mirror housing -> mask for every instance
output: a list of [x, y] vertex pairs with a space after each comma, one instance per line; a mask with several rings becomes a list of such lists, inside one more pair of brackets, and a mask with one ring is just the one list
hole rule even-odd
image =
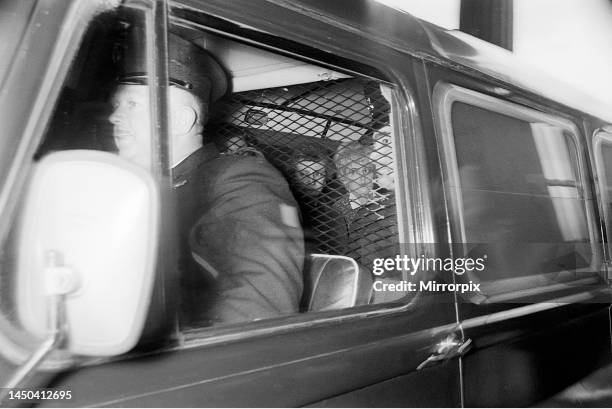
[[42, 338], [48, 337], [53, 331], [48, 321], [53, 297], [60, 297], [65, 322], [62, 329], [65, 348], [71, 353], [92, 356], [111, 356], [127, 352], [135, 346], [141, 334], [148, 311], [154, 281], [159, 225], [159, 193], [151, 175], [146, 171], [111, 153], [96, 151], [74, 150], [53, 153], [45, 157], [35, 166], [20, 221], [17, 252], [17, 299], [16, 304], [19, 320], [25, 329]]

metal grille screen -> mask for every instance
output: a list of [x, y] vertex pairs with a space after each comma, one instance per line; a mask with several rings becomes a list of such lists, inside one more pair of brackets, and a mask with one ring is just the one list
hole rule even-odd
[[371, 271], [374, 258], [393, 257], [397, 252], [398, 234], [394, 190], [393, 148], [389, 122], [390, 105], [382, 94], [378, 82], [351, 78], [245, 92], [234, 94], [215, 109], [208, 131], [221, 151], [243, 154], [264, 155], [286, 178], [301, 209], [307, 252], [351, 256], [363, 268]]

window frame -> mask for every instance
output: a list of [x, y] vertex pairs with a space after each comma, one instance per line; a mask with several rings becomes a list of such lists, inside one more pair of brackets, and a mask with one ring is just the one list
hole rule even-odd
[[[558, 273], [545, 273], [529, 276], [504, 278], [504, 287], [510, 287], [509, 291], [492, 291], [487, 294], [487, 284], [499, 282], [503, 280], [484, 281], [477, 277], [469, 277], [483, 284], [480, 294], [462, 295], [474, 304], [485, 304], [505, 302], [566, 289], [570, 286], [582, 287], [600, 282], [599, 268], [592, 268], [603, 263], [603, 257], [598, 231], [595, 209], [593, 203], [593, 195], [589, 180], [585, 155], [585, 146], [581, 144], [579, 128], [570, 120], [492, 96], [457, 85], [445, 82], [439, 82], [433, 88], [433, 107], [437, 139], [441, 153], [444, 188], [448, 209], [451, 247], [460, 243], [465, 253], [467, 247], [463, 203], [461, 196], [461, 186], [456, 153], [452, 117], [453, 103], [458, 102], [504, 115], [526, 122], [539, 122], [559, 127], [570, 135], [576, 150], [577, 163], [575, 167], [578, 188], [583, 194], [583, 203], [591, 248], [594, 256], [588, 269], [595, 271], [589, 276], [573, 278], [560, 282], [551, 282], [548, 278]], [[455, 189], [448, 188], [455, 185]]]
[[[183, 14], [185, 10], [177, 8], [182, 11], [181, 15], [175, 15], [171, 6], [168, 15], [168, 27], [175, 25], [194, 29], [236, 41], [280, 55], [350, 75], [373, 80], [390, 88], [392, 97], [391, 106], [392, 121], [394, 125], [392, 133], [395, 148], [393, 153], [396, 169], [398, 235], [401, 243], [408, 243], [411, 249], [418, 246], [419, 254], [431, 251], [427, 243], [434, 243], [432, 217], [413, 210], [420, 205], [411, 199], [411, 193], [418, 189], [420, 200], [429, 202], [428, 197], [422, 190], [428, 188], [421, 183], [424, 177], [425, 167], [415, 165], [424, 163], [424, 157], [421, 130], [416, 120], [414, 97], [401, 85], [402, 81], [382, 79], [382, 74], [375, 68], [335, 54], [332, 64], [307, 55], [311, 47], [300, 44], [294, 48], [300, 51], [289, 51], [285, 49], [292, 40], [280, 40], [272, 34], [263, 34], [252, 28], [243, 28], [239, 34], [235, 34], [226, 28], [220, 29], [198, 22], [186, 19]], [[393, 314], [412, 310], [420, 297], [420, 291], [411, 296], [403, 297], [394, 301], [378, 304], [372, 304], [331, 311], [299, 313], [260, 321], [252, 321], [220, 326], [181, 329], [179, 337], [181, 341], [179, 347], [195, 347], [206, 346], [270, 335], [297, 331], [312, 327]], [[198, 14], [207, 15], [206, 11], [197, 11]], [[427, 228], [420, 228], [420, 224], [425, 224]], [[407, 97], [411, 102], [404, 101]]]
[[610, 254], [612, 243], [610, 243], [610, 237], [612, 237], [612, 210], [605, 204], [612, 201], [612, 197], [608, 197], [607, 193], [606, 182], [607, 182], [605, 168], [606, 164], [603, 157], [602, 147], [607, 143], [612, 147], [612, 126], [610, 125], [597, 129], [593, 134], [593, 152], [595, 169], [597, 173], [596, 179], [600, 195], [602, 211], [604, 222], [604, 226], [608, 239], [608, 244], [607, 246], [608, 254]]

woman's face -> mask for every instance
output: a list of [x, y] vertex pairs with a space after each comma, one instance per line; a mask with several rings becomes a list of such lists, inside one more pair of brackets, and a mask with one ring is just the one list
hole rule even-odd
[[325, 185], [326, 175], [325, 165], [316, 161], [307, 160], [303, 160], [296, 163], [296, 180], [298, 184], [312, 192], [319, 194]]

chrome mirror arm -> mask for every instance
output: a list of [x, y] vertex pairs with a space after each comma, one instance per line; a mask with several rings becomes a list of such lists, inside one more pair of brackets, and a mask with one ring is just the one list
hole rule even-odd
[[64, 268], [58, 266], [58, 254], [54, 251], [48, 251], [46, 265], [47, 275], [46, 289], [48, 293], [48, 327], [50, 331], [49, 335], [33, 353], [17, 370], [0, 389], [0, 405], [2, 403], [11, 390], [18, 388], [26, 382], [40, 364], [48, 355], [52, 351], [63, 346], [66, 340], [66, 327], [67, 323], [65, 298], [66, 294], [74, 290], [74, 280], [71, 280], [73, 273], [71, 270]]

